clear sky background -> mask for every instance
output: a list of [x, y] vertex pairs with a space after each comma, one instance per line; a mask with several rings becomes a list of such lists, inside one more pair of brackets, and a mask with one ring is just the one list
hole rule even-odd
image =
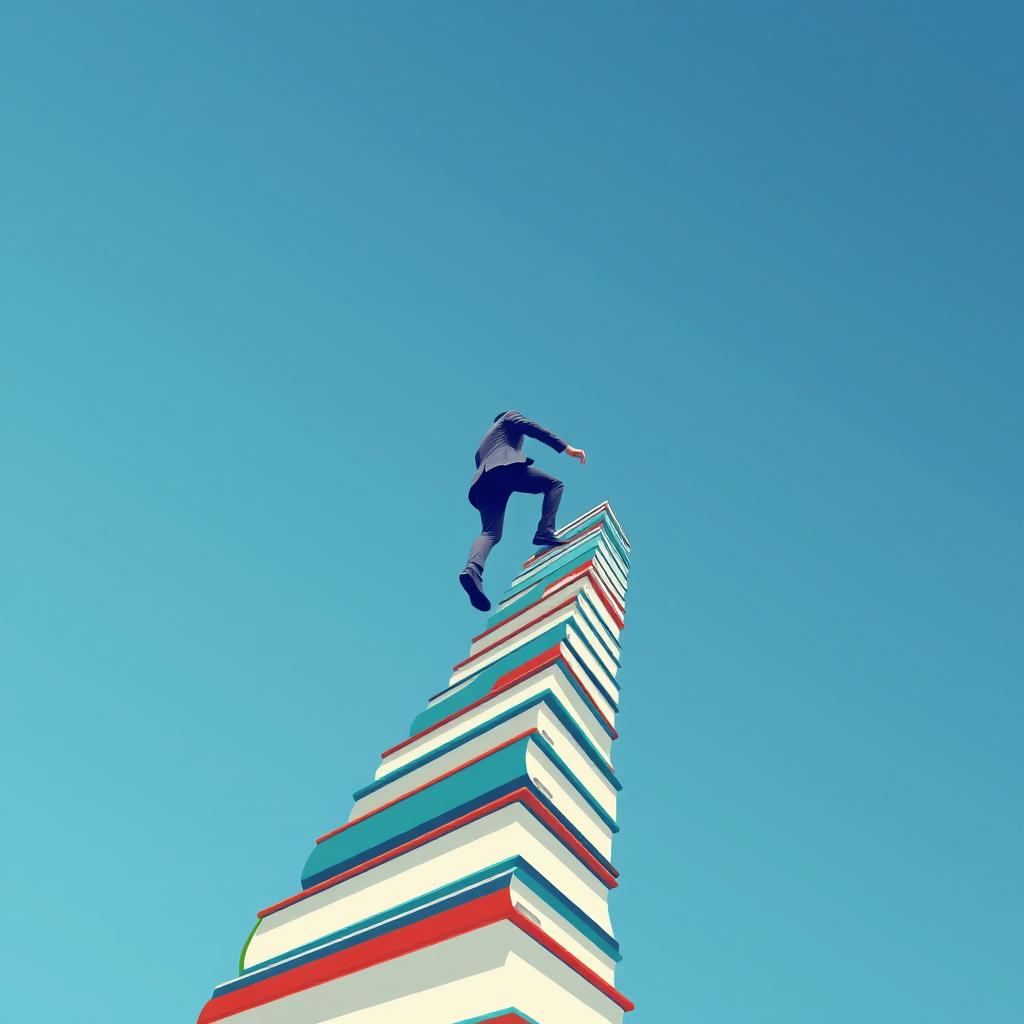
[[[313, 838], [345, 818], [351, 797], [463, 655], [481, 622], [455, 581], [477, 524], [465, 497], [476, 441], [497, 411], [515, 406], [589, 451], [585, 468], [538, 445], [531, 454], [566, 481], [563, 521], [608, 497], [634, 542], [617, 765], [624, 782], [613, 916], [625, 955], [618, 981], [639, 1004], [632, 1021], [718, 1024], [1009, 1023], [1021, 1020], [1022, 878], [1022, 224], [1020, 5], [982, 3], [65, 3], [5, 3], [0, 24], [0, 330], [4, 879], [3, 1017], [17, 1021], [190, 1022], [216, 983], [230, 976], [257, 909], [293, 892]], [[498, 592], [527, 555], [538, 499], [518, 499], [487, 575]]]

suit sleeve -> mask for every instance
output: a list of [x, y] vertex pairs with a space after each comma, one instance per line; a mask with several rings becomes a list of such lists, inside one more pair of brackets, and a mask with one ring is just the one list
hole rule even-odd
[[538, 424], [523, 417], [521, 413], [513, 411], [508, 416], [509, 420], [523, 433], [548, 445], [561, 454], [567, 447], [567, 443], [559, 437]]

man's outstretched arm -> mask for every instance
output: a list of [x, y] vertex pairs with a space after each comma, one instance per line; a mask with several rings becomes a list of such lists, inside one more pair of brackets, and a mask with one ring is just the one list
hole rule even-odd
[[525, 434], [534, 438], [548, 445], [558, 452], [563, 452], [580, 460], [581, 464], [585, 464], [586, 456], [583, 450], [572, 447], [556, 435], [538, 424], [525, 418], [521, 413], [514, 411], [509, 414], [510, 420]]

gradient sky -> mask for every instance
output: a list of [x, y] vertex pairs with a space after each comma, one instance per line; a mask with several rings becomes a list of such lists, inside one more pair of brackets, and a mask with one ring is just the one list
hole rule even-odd
[[[351, 799], [481, 628], [455, 579], [477, 525], [465, 496], [476, 441], [496, 411], [515, 406], [589, 451], [585, 468], [536, 445], [537, 464], [566, 479], [563, 521], [608, 497], [634, 542], [617, 766], [624, 783], [613, 917], [625, 957], [617, 980], [638, 1005], [633, 1024], [946, 1024], [1019, 1022], [1024, 928], [1022, 786], [1022, 198], [1021, 6], [983, 3], [5, 3], [0, 21], [0, 412], [3, 474], [0, 669], [4, 686], [4, 1017], [16, 1021], [190, 1022], [216, 982], [231, 976], [256, 910], [292, 892], [314, 837], [345, 819]], [[486, 576], [497, 593], [527, 554], [538, 498], [517, 499]]]

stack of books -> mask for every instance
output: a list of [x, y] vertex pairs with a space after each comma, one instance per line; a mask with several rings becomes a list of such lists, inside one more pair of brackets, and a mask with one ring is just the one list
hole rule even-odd
[[318, 837], [302, 871], [301, 890], [261, 911], [241, 953], [238, 976], [217, 986], [199, 1016], [199, 1024], [229, 1019], [246, 1024], [619, 1024], [632, 1004], [615, 986], [615, 967], [621, 958], [609, 918], [608, 897], [618, 880], [611, 858], [619, 789], [611, 757], [619, 699], [617, 679], [629, 563], [629, 542], [609, 504], [604, 503], [558, 531], [569, 543], [531, 556], [442, 690], [413, 721], [409, 736], [384, 751], [373, 782], [356, 792], [349, 820]]

